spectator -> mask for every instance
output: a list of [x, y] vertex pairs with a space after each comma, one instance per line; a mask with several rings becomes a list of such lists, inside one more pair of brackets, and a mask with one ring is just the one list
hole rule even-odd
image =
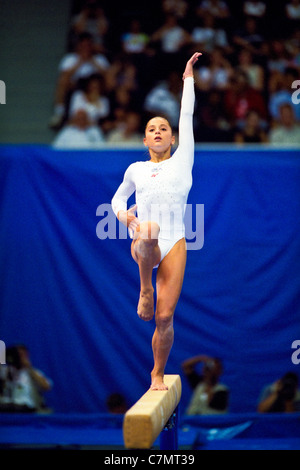
[[172, 14], [176, 16], [179, 20], [183, 20], [187, 17], [189, 5], [187, 1], [185, 0], [162, 0], [162, 10], [165, 15]]
[[236, 68], [232, 78], [230, 87], [225, 91], [224, 100], [224, 107], [227, 118], [233, 127], [237, 126], [238, 127], [243, 126], [247, 115], [250, 110], [255, 110], [261, 117], [264, 122], [267, 122], [267, 109], [266, 102], [261, 93], [259, 92], [249, 85], [247, 74], [242, 70]]
[[144, 104], [144, 110], [150, 114], [155, 115], [159, 114], [168, 119], [173, 130], [177, 130], [178, 126], [181, 97], [181, 80], [177, 72], [173, 71], [168, 76], [167, 80], [159, 82], [146, 96]]
[[159, 41], [162, 52], [166, 54], [171, 53], [179, 53], [183, 46], [187, 44], [190, 40], [190, 37], [186, 30], [180, 26], [176, 17], [174, 14], [168, 14], [163, 25], [159, 29], [155, 31], [151, 37], [151, 40], [155, 42]]
[[155, 31], [151, 36], [151, 45], [157, 49], [157, 68], [162, 69], [162, 73], [167, 70], [173, 69], [174, 70], [178, 68], [185, 56], [185, 48], [191, 43], [191, 36], [179, 23], [177, 17], [173, 14], [168, 14], [162, 26]]
[[299, 26], [300, 16], [300, 0], [291, 0], [286, 4], [285, 9], [285, 13], [287, 18], [290, 22], [290, 24], [294, 26], [295, 25]]
[[[278, 121], [281, 119], [280, 112], [280, 106], [283, 104], [289, 104], [293, 107], [295, 116], [297, 120], [300, 120], [300, 108], [297, 103], [293, 103], [292, 99], [292, 95], [294, 91], [292, 87], [293, 82], [298, 79], [298, 73], [296, 69], [290, 67], [285, 70], [283, 74], [278, 74], [277, 79], [276, 88], [274, 89], [270, 87], [270, 92], [268, 105], [271, 118], [274, 121]], [[272, 84], [274, 87], [274, 82]]]
[[294, 68], [298, 70], [298, 75], [300, 75], [300, 28], [299, 28], [294, 31], [286, 38], [285, 45], [286, 50], [289, 55], [290, 60], [289, 65]]
[[212, 89], [200, 99], [199, 109], [197, 108], [195, 115], [196, 126], [195, 127], [195, 138], [196, 142], [232, 142], [232, 135], [229, 124], [226, 118], [223, 105], [223, 92], [216, 89]]
[[44, 398], [44, 392], [51, 390], [53, 383], [42, 371], [33, 367], [28, 349], [25, 345], [21, 344], [7, 348], [7, 366], [0, 366], [0, 381], [1, 385], [0, 396], [0, 410], [11, 412], [50, 412], [51, 410], [47, 408]]
[[195, 77], [196, 85], [202, 92], [206, 92], [212, 89], [223, 90], [227, 89], [229, 85], [231, 76], [233, 75], [233, 68], [229, 62], [224, 56], [221, 48], [215, 48], [212, 52], [209, 58], [209, 62], [208, 66], [202, 66], [196, 70]]
[[131, 21], [130, 26], [128, 31], [121, 35], [121, 43], [123, 50], [126, 54], [137, 54], [139, 55], [145, 53], [147, 45], [150, 39], [149, 35], [142, 31], [141, 23], [139, 19], [136, 18]]
[[141, 123], [140, 114], [134, 111], [130, 111], [125, 114], [123, 122], [119, 122], [117, 127], [116, 127], [107, 134], [106, 139], [108, 143], [132, 143], [141, 145], [143, 139], [143, 135], [140, 129]]
[[97, 0], [86, 0], [83, 5], [80, 11], [71, 21], [71, 30], [70, 34], [71, 38], [71, 42], [70, 47], [75, 44], [81, 34], [87, 32], [92, 36], [95, 46], [95, 50], [99, 53], [105, 53], [105, 43], [109, 28], [109, 20], [103, 8], [102, 8]]
[[251, 51], [247, 49], [243, 48], [238, 52], [238, 67], [246, 73], [250, 85], [256, 90], [260, 91], [264, 91], [265, 87], [265, 77], [264, 68], [260, 65], [254, 62], [253, 55]]
[[243, 28], [236, 31], [235, 32], [232, 39], [234, 47], [241, 47], [247, 49], [254, 54], [259, 55], [263, 53], [263, 47], [265, 39], [263, 35], [259, 32], [258, 27], [258, 22], [257, 18], [251, 17], [246, 17]]
[[243, 12], [245, 16], [255, 17], [261, 19], [265, 17], [266, 11], [266, 5], [265, 1], [255, 0], [252, 0], [248, 1], [244, 1], [243, 6]]
[[[225, 385], [220, 383], [219, 379], [223, 371], [222, 361], [217, 358], [213, 358], [203, 355], [201, 355], [185, 360], [182, 365], [183, 371], [187, 378], [191, 386], [194, 391], [190, 402], [187, 409], [186, 414], [191, 415], [206, 414], [223, 414], [228, 412], [229, 396], [229, 388]], [[202, 374], [201, 375], [196, 371], [196, 367], [199, 363], [203, 364]]]
[[69, 110], [69, 116], [72, 117], [80, 108], [86, 111], [91, 122], [98, 125], [99, 120], [106, 118], [110, 112], [110, 103], [108, 98], [103, 94], [104, 88], [104, 82], [103, 77], [95, 73], [83, 81], [82, 89], [77, 90], [71, 95]]
[[227, 38], [227, 34], [225, 30], [219, 27], [217, 29], [215, 22], [215, 17], [211, 13], [207, 12], [201, 19], [202, 24], [195, 26], [191, 33], [191, 37], [193, 45], [193, 50], [202, 50], [205, 52], [210, 53], [217, 47], [221, 47], [226, 54], [232, 51]]
[[73, 115], [69, 122], [59, 131], [53, 143], [53, 147], [56, 149], [94, 149], [99, 147], [105, 140], [104, 136], [100, 128], [91, 122], [87, 112], [83, 109], [78, 109]]
[[280, 105], [280, 119], [278, 123], [274, 125], [269, 134], [269, 139], [271, 144], [282, 145], [293, 145], [300, 146], [300, 129], [299, 120], [297, 123], [293, 107], [290, 103]]
[[131, 60], [131, 59], [123, 55], [120, 55], [114, 59], [106, 75], [106, 88], [110, 93], [114, 94], [116, 90], [122, 88], [126, 90], [130, 93], [134, 93], [138, 90], [139, 82], [137, 68], [135, 64]]
[[213, 15], [215, 19], [220, 20], [227, 19], [230, 15], [230, 11], [228, 5], [226, 1], [218, 0], [201, 0], [196, 10], [196, 12], [199, 17], [202, 17], [209, 13]]
[[106, 57], [102, 54], [95, 53], [92, 37], [89, 33], [82, 33], [79, 38], [77, 46], [76, 52], [72, 53], [68, 53], [64, 56], [59, 65], [59, 75], [55, 93], [55, 101], [54, 114], [51, 118], [49, 123], [50, 127], [57, 129], [62, 125], [63, 121], [66, 116], [67, 100], [76, 87], [79, 79], [85, 78], [96, 72], [104, 77], [109, 65], [109, 63]]
[[245, 122], [245, 126], [241, 129], [236, 132], [234, 136], [234, 141], [237, 143], [267, 143], [268, 141], [267, 133], [265, 132], [264, 128], [261, 124], [260, 116], [256, 111], [250, 110], [246, 116]]
[[268, 53], [267, 66], [271, 79], [273, 74], [278, 73], [284, 73], [285, 69], [289, 66], [290, 62], [290, 57], [286, 48], [284, 42], [278, 39], [272, 39], [269, 44], [269, 49]]
[[284, 413], [293, 412], [300, 412], [300, 391], [298, 388], [298, 378], [296, 374], [292, 372], [287, 372], [280, 379], [264, 388], [259, 398], [258, 408], [258, 412], [264, 413], [271, 412], [280, 412]]

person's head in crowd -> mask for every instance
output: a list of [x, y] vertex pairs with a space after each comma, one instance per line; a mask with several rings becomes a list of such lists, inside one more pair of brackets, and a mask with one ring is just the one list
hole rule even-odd
[[87, 32], [84, 32], [79, 35], [76, 47], [76, 51], [83, 60], [87, 60], [91, 58], [93, 55], [95, 51], [94, 43], [93, 38], [91, 34]]
[[202, 369], [204, 381], [209, 383], [212, 385], [218, 384], [219, 380], [219, 379], [223, 372], [223, 365], [221, 359], [217, 358], [212, 358], [204, 363], [203, 365], [203, 369]]
[[292, 128], [295, 124], [296, 120], [294, 110], [291, 104], [287, 103], [285, 103], [280, 106], [279, 110], [280, 120], [280, 124], [286, 128]]

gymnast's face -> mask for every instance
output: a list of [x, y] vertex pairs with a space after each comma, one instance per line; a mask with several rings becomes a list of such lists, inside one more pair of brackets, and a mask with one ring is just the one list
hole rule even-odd
[[150, 119], [146, 127], [145, 132], [144, 145], [148, 147], [156, 152], [163, 152], [170, 148], [175, 142], [175, 138], [172, 134], [172, 130], [169, 123], [165, 118], [159, 117], [155, 117]]

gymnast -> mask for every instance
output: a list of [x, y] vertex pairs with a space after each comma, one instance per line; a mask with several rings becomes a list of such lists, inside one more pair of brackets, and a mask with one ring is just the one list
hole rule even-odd
[[[194, 158], [193, 116], [195, 96], [194, 88], [193, 67], [202, 53], [196, 52], [187, 62], [183, 76], [183, 90], [178, 131], [179, 142], [176, 151], [171, 156], [171, 147], [176, 142], [170, 124], [165, 118], [157, 116], [149, 120], [145, 129], [144, 145], [148, 148], [150, 160], [143, 162], [139, 161], [132, 164], [126, 170], [123, 181], [117, 190], [112, 200], [112, 208], [118, 220], [126, 226], [132, 239], [131, 254], [139, 268], [140, 282], [140, 292], [137, 310], [139, 317], [145, 321], [150, 321], [154, 314], [154, 290], [152, 282], [153, 268], [157, 268], [156, 283], [156, 301], [155, 322], [156, 326], [152, 341], [154, 364], [151, 374], [151, 390], [168, 390], [164, 382], [164, 371], [174, 340], [173, 319], [175, 308], [181, 292], [186, 262], [186, 248], [184, 218], [185, 207], [192, 182], [192, 170]], [[127, 210], [127, 200], [135, 191], [136, 205]]]

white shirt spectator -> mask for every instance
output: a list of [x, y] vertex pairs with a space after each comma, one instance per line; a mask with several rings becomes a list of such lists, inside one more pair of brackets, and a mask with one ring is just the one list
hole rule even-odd
[[86, 111], [90, 120], [95, 123], [100, 119], [108, 116], [110, 111], [110, 103], [108, 98], [104, 96], [99, 97], [97, 103], [92, 103], [87, 100], [85, 94], [81, 91], [77, 90], [72, 96], [70, 102], [69, 113], [70, 117], [74, 116], [74, 115], [78, 110], [83, 109]]
[[217, 46], [224, 48], [228, 47], [229, 45], [226, 34], [225, 30], [221, 29], [215, 29], [208, 27], [199, 27], [194, 28], [192, 32], [192, 39], [195, 43], [202, 44], [206, 52], [210, 52]]
[[286, 5], [286, 15], [288, 19], [295, 20], [299, 20], [300, 18], [300, 2], [299, 0], [296, 0], [292, 1]]
[[105, 142], [103, 134], [98, 127], [92, 126], [84, 130], [72, 125], [66, 125], [58, 134], [55, 139], [53, 143], [53, 147], [57, 149], [91, 149], [96, 148]]
[[265, 15], [266, 11], [266, 6], [265, 2], [259, 1], [245, 1], [243, 7], [243, 13], [249, 16], [253, 16], [259, 18], [261, 18]]
[[[95, 73], [99, 72], [95, 65], [94, 65], [92, 60], [82, 63], [77, 69], [73, 75], [72, 78], [73, 81], [77, 81], [80, 77], [81, 78], [87, 77]], [[65, 72], [72, 69], [80, 61], [80, 56], [76, 53], [67, 53], [62, 59], [59, 65], [59, 72]], [[109, 62], [105, 56], [101, 54], [98, 54], [93, 57], [93, 59], [103, 71], [106, 71], [110, 65]]]
[[166, 83], [162, 82], [159, 84], [150, 91], [146, 97], [144, 107], [146, 111], [152, 112], [157, 114], [162, 113], [166, 116], [172, 126], [177, 127], [179, 118], [180, 108], [180, 100], [170, 92]]
[[99, 147], [105, 140], [102, 131], [90, 121], [89, 117], [86, 111], [80, 108], [73, 116], [70, 122], [63, 127], [58, 133], [53, 143], [53, 147], [57, 149], [90, 149]]
[[230, 13], [229, 10], [228, 6], [226, 2], [221, 0], [202, 0], [199, 5], [198, 7], [201, 11], [206, 12], [208, 12], [217, 18], [224, 18], [228, 17]]

